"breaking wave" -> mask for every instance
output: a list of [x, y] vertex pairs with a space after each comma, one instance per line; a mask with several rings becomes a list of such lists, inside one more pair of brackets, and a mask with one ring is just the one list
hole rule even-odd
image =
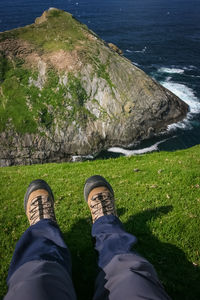
[[163, 81], [165, 82], [160, 82], [163, 86], [172, 92], [189, 105], [190, 110], [187, 116], [184, 120], [177, 123], [174, 123], [168, 126], [168, 131], [175, 130], [176, 128], [183, 129], [192, 129], [192, 124], [190, 121], [192, 117], [192, 115], [200, 113], [200, 104], [199, 100], [192, 89], [183, 84], [173, 82], [169, 81]]
[[182, 74], [184, 73], [184, 69], [176, 68], [170, 68], [162, 67], [158, 69], [159, 74], [160, 73], [164, 73], [177, 74]]
[[142, 50], [138, 50], [132, 51], [135, 53], [145, 53], [147, 49], [146, 45]]
[[147, 49], [146, 45], [142, 50], [132, 50], [126, 49], [126, 52], [129, 53], [145, 53]]
[[195, 95], [194, 91], [190, 88], [183, 84], [167, 81], [161, 83], [163, 86], [171, 91], [181, 99], [187, 103], [190, 107], [190, 112], [193, 113], [199, 113], [200, 111], [200, 103], [198, 99]]
[[80, 156], [82, 155], [78, 155], [76, 156], [72, 156], [72, 162], [81, 162], [87, 160], [93, 160], [94, 158], [94, 156], [92, 155]]
[[190, 113], [197, 114], [195, 113], [200, 113], [200, 104], [199, 100], [195, 95], [194, 91], [190, 88], [183, 84], [173, 82], [169, 81], [164, 81], [166, 82], [161, 82], [161, 83], [164, 87], [168, 89], [172, 92], [189, 105], [190, 109]]
[[118, 153], [122, 154], [126, 156], [131, 156], [136, 155], [143, 154], [155, 151], [159, 151], [158, 145], [162, 143], [163, 143], [169, 139], [165, 139], [163, 140], [158, 142], [154, 144], [149, 147], [143, 148], [144, 149], [134, 150], [128, 150], [118, 147], [113, 147], [108, 149], [107, 151], [111, 152]]

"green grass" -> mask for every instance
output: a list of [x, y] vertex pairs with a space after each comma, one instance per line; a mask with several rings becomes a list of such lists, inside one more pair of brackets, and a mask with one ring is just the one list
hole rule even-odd
[[[86, 92], [81, 83], [81, 79], [80, 75], [75, 76], [71, 73], [68, 74], [68, 83], [66, 86], [59, 83], [59, 74], [55, 69], [49, 68], [46, 75], [47, 79], [41, 91], [35, 84], [30, 84], [30, 79], [37, 80], [39, 74], [35, 71], [26, 69], [22, 66], [23, 62], [20, 64], [18, 60], [14, 61], [15, 65], [14, 68], [10, 61], [1, 56], [0, 57], [0, 132], [5, 131], [9, 124], [14, 127], [15, 131], [19, 133], [38, 133], [38, 122], [44, 130], [54, 126], [54, 118], [58, 118], [58, 122], [63, 122], [70, 124], [76, 119], [77, 124], [84, 125], [88, 117], [94, 119], [94, 116], [86, 109], [84, 105], [88, 97]], [[70, 106], [72, 110], [67, 110], [65, 106]], [[27, 106], [30, 103], [31, 108]]]
[[[29, 42], [37, 48], [51, 52], [62, 49], [68, 51], [72, 51], [77, 44], [78, 46], [80, 41], [82, 42], [86, 40], [85, 36], [79, 22], [70, 14], [66, 12], [59, 10], [51, 11], [47, 13], [47, 21], [40, 24], [34, 24], [26, 26], [22, 28], [18, 28], [11, 31], [1, 33], [0, 38], [0, 42], [5, 40], [7, 38], [21, 39]], [[87, 27], [85, 25], [84, 29], [87, 31]]]
[[[16, 243], [24, 231], [29, 226], [23, 209], [23, 199], [28, 183], [37, 178], [41, 178], [47, 181], [51, 186], [55, 196], [55, 209], [58, 222], [64, 234], [64, 238], [71, 251], [73, 264], [73, 278], [79, 299], [92, 299], [94, 280], [97, 271], [96, 266], [96, 255], [94, 251], [90, 233], [91, 227], [90, 214], [83, 197], [83, 188], [85, 180], [91, 175], [100, 174], [107, 178], [114, 188], [118, 213], [127, 231], [137, 236], [139, 241], [136, 249], [154, 265], [169, 295], [174, 299], [198, 299], [200, 294], [199, 279], [200, 275], [200, 179], [200, 145], [187, 150], [167, 153], [163, 152], [139, 156], [79, 163], [48, 164], [0, 168], [1, 183], [0, 190], [0, 202], [1, 248], [0, 253], [1, 263], [0, 284], [1, 298], [6, 292], [6, 278], [9, 265]], [[140, 169], [136, 173], [134, 169]]]
[[[4, 70], [0, 64], [0, 72], [2, 73], [1, 77], [6, 76], [6, 79], [2, 83], [2, 85], [0, 80], [0, 90], [1, 88], [0, 97], [0, 131], [4, 131], [8, 123], [12, 121], [12, 125], [17, 130], [15, 131], [23, 133], [27, 132], [32, 133], [36, 132], [37, 126], [35, 121], [32, 116], [32, 114], [28, 107], [26, 103], [26, 99], [28, 94], [28, 90], [32, 89], [28, 87], [28, 82], [29, 78], [32, 74], [32, 72], [25, 69], [21, 68], [21, 65], [13, 67], [12, 69], [11, 64], [7, 59], [7, 68]], [[0, 56], [0, 62], [3, 61]]]

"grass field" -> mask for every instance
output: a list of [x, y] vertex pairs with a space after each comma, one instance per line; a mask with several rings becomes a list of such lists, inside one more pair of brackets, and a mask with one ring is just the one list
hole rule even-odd
[[27, 187], [32, 180], [39, 178], [46, 180], [52, 188], [55, 198], [55, 207], [57, 219], [64, 236], [65, 240], [71, 251], [73, 267], [73, 277], [78, 299], [91, 299], [97, 270], [96, 265], [96, 255], [94, 251], [90, 233], [91, 229], [90, 213], [83, 198], [83, 188], [85, 180], [91, 175], [99, 174], [105, 177], [111, 184], [115, 192], [117, 211], [127, 231], [137, 236], [138, 240], [137, 250], [149, 260], [155, 267], [169, 295], [174, 299], [199, 299], [200, 295], [200, 167], [200, 145], [183, 151], [154, 153], [146, 155], [79, 163], [50, 164], [1, 168], [0, 173], [0, 257], [1, 261], [0, 278], [0, 299], [6, 292], [6, 279], [8, 267], [17, 241], [28, 226], [28, 222], [24, 213], [23, 204], [23, 198]]

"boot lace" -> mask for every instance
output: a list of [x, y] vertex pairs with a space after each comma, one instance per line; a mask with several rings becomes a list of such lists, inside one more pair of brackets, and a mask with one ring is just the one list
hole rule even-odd
[[111, 214], [116, 215], [116, 212], [114, 203], [114, 199], [113, 195], [109, 192], [102, 192], [93, 196], [90, 203], [90, 207], [92, 212], [93, 217], [93, 221], [94, 221], [101, 216], [105, 215], [109, 215]]
[[30, 217], [30, 221], [32, 225], [36, 223], [38, 221], [45, 218], [51, 219], [55, 221], [55, 217], [53, 205], [52, 201], [50, 197], [46, 195], [40, 195], [42, 196], [38, 196], [31, 201], [31, 203], [29, 213]]

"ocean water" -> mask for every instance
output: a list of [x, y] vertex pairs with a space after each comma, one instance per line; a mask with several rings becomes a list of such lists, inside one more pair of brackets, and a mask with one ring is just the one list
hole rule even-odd
[[173, 92], [183, 100], [189, 104], [190, 111], [185, 119], [181, 122], [169, 126], [167, 131], [152, 139], [141, 142], [130, 149], [114, 148], [109, 149], [101, 153], [101, 157], [124, 155], [134, 155], [147, 152], [165, 150], [170, 151], [187, 148], [200, 143], [200, 24], [199, 20], [200, 12], [200, 0], [97, 0], [45, 0], [41, 1], [37, 0], [0, 0], [0, 31], [3, 31], [33, 23], [36, 17], [40, 16], [44, 10], [50, 7], [60, 8], [69, 12], [95, 32], [104, 40], [116, 44], [123, 52], [125, 56], [164, 86]]

